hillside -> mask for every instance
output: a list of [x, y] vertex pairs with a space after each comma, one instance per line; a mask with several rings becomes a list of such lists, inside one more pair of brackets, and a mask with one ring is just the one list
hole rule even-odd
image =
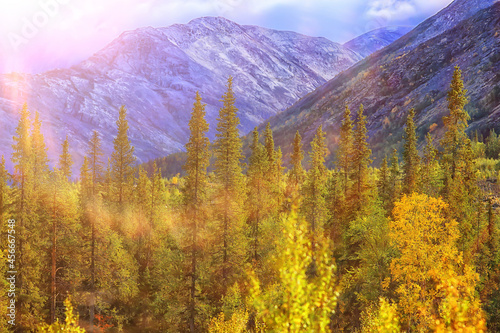
[[[466, 106], [471, 116], [470, 130], [478, 130], [484, 134], [492, 127], [499, 127], [500, 95], [500, 45], [499, 41], [500, 17], [500, 2], [461, 21], [458, 19], [469, 16], [471, 10], [463, 4], [475, 7], [476, 1], [457, 1], [381, 51], [370, 56], [308, 95], [284, 112], [270, 120], [275, 133], [275, 139], [288, 153], [296, 129], [309, 143], [317, 126], [321, 124], [326, 131], [330, 150], [334, 149], [345, 103], [355, 113], [360, 104], [364, 105], [372, 148], [379, 158], [400, 145], [403, 125], [409, 108], [415, 108], [418, 134], [422, 139], [432, 124], [437, 124], [436, 136], [440, 135], [439, 129], [442, 124], [442, 118], [447, 112], [446, 94], [454, 67], [458, 64], [462, 69], [470, 103]], [[436, 36], [435, 24], [447, 18], [458, 24]]]

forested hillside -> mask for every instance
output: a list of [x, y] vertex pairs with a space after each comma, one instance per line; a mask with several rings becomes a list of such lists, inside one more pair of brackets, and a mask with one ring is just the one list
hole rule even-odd
[[[271, 126], [253, 132], [250, 159], [243, 165], [242, 141], [238, 129], [237, 97], [231, 76], [221, 100], [214, 141], [209, 142], [204, 97], [197, 92], [193, 99], [183, 177], [163, 178], [155, 162], [149, 172], [136, 164], [125, 105], [118, 111], [112, 155], [103, 154], [101, 134], [94, 130], [79, 174], [73, 176], [72, 137], [61, 143], [57, 167], [50, 169], [40, 116], [26, 105], [19, 112], [12, 155], [3, 157], [0, 166], [0, 212], [4, 234], [15, 230], [15, 242], [2, 236], [2, 262], [16, 267], [16, 331], [70, 332], [310, 332], [500, 332], [500, 226], [497, 212], [500, 140], [493, 130], [483, 144], [478, 135], [468, 136], [467, 92], [458, 67], [448, 79], [446, 116], [442, 119], [441, 138], [427, 132], [423, 149], [419, 150], [414, 109], [406, 109], [402, 147], [384, 158], [379, 169], [374, 167], [363, 105], [345, 105], [335, 151], [329, 151], [325, 139], [334, 134], [317, 127], [308, 151], [303, 151], [301, 133], [297, 131], [291, 141], [290, 168], [284, 169], [281, 147], [275, 145]], [[10, 175], [5, 168], [5, 158], [12, 160], [16, 170]], [[1, 331], [12, 330], [9, 324], [0, 320]], [[325, 161], [334, 155], [336, 163], [330, 169]], [[307, 154], [309, 161], [307, 171], [302, 165]], [[0, 297], [6, 305], [8, 295], [3, 293]], [[5, 318], [7, 307], [0, 310]]]

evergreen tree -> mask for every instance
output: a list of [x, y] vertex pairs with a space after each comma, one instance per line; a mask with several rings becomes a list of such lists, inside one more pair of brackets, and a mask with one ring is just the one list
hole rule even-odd
[[401, 193], [400, 165], [399, 164], [398, 153], [396, 149], [394, 149], [391, 158], [390, 173], [389, 178], [390, 190], [389, 188], [390, 197], [388, 211], [391, 212], [394, 206], [395, 201], [399, 200]]
[[269, 165], [273, 165], [275, 161], [275, 152], [273, 134], [270, 125], [269, 121], [266, 125], [265, 132], [264, 131], [265, 145], [267, 156], [269, 161]]
[[62, 145], [62, 152], [59, 158], [59, 163], [58, 165], [64, 177], [69, 180], [71, 179], [72, 173], [71, 169], [73, 164], [73, 161], [70, 153], [69, 152], [69, 146], [68, 137], [67, 135]]
[[49, 170], [47, 152], [47, 148], [44, 141], [44, 137], [41, 131], [41, 121], [38, 112], [35, 112], [35, 119], [33, 120], [31, 134], [32, 163], [33, 189], [36, 193], [40, 187], [44, 186], [48, 179]]
[[408, 116], [405, 129], [403, 159], [404, 174], [403, 185], [403, 193], [410, 194], [417, 191], [417, 186], [419, 182], [418, 175], [419, 177], [420, 156], [419, 158], [417, 147], [417, 143], [416, 130], [414, 120], [415, 114], [415, 110], [411, 109]]
[[121, 106], [119, 113], [119, 118], [116, 123], [118, 128], [118, 133], [113, 142], [114, 146], [114, 150], [111, 157], [111, 176], [113, 188], [116, 192], [116, 197], [119, 204], [122, 204], [127, 199], [130, 194], [131, 186], [131, 177], [133, 177], [133, 169], [132, 167], [135, 161], [134, 152], [134, 147], [132, 146], [128, 137], [128, 132], [129, 126], [126, 118], [127, 112], [125, 106]]
[[[455, 179], [458, 169], [456, 164], [463, 160], [464, 148], [470, 140], [465, 131], [468, 126], [468, 121], [470, 117], [464, 108], [467, 103], [466, 92], [463, 82], [461, 78], [461, 71], [457, 65], [455, 69], [447, 98], [448, 103], [449, 115], [442, 118], [446, 130], [441, 141], [441, 145], [444, 149], [443, 160], [445, 171], [451, 179]], [[448, 192], [448, 183], [446, 190]]]
[[[197, 309], [196, 299], [198, 298], [197, 292], [199, 283], [199, 263], [202, 252], [200, 237], [200, 230], [203, 231], [204, 227], [204, 221], [206, 217], [205, 207], [207, 196], [207, 169], [209, 165], [209, 148], [210, 142], [206, 135], [208, 131], [209, 126], [205, 119], [206, 114], [205, 109], [206, 104], [202, 104], [200, 95], [197, 91], [189, 125], [190, 131], [190, 138], [186, 145], [187, 159], [183, 169], [187, 172], [185, 185], [182, 189], [187, 220], [186, 229], [190, 261], [189, 266], [189, 301], [187, 305], [189, 320], [188, 318], [190, 332], [198, 332], [200, 324], [196, 317]], [[159, 170], [156, 175], [160, 175]]]
[[217, 225], [214, 237], [216, 257], [214, 256], [216, 273], [213, 277], [222, 288], [222, 295], [232, 283], [237, 274], [237, 266], [242, 262], [245, 246], [242, 232], [244, 215], [242, 209], [244, 200], [242, 167], [241, 163], [242, 157], [242, 144], [238, 131], [239, 119], [236, 114], [235, 99], [232, 86], [234, 81], [230, 76], [227, 85], [227, 91], [223, 96], [223, 106], [219, 112], [217, 127], [216, 140], [214, 145], [215, 155], [214, 172], [217, 185], [217, 200], [216, 217]]
[[351, 197], [351, 201], [350, 203], [352, 211], [351, 215], [360, 211], [363, 204], [366, 200], [366, 196], [369, 190], [368, 177], [368, 167], [372, 160], [370, 159], [371, 151], [368, 147], [368, 138], [366, 124], [367, 124], [366, 117], [363, 113], [364, 111], [363, 105], [360, 105], [357, 118], [356, 127], [354, 131], [354, 139], [352, 153], [352, 171], [351, 178], [353, 182]]
[[260, 225], [268, 209], [269, 199], [267, 176], [271, 170], [270, 169], [268, 156], [265, 148], [259, 141], [259, 134], [256, 127], [253, 132], [253, 139], [251, 147], [250, 146], [252, 152], [249, 159], [248, 176], [248, 193], [249, 213], [248, 220], [251, 230], [251, 258], [256, 261], [259, 260], [259, 232]]
[[289, 177], [291, 182], [294, 186], [298, 187], [302, 184], [304, 177], [305, 173], [304, 169], [302, 165], [303, 156], [302, 143], [301, 141], [302, 139], [298, 131], [297, 131], [294, 138], [293, 147], [293, 152], [291, 156], [291, 163], [292, 167], [290, 171]]
[[351, 178], [352, 167], [353, 143], [353, 126], [351, 118], [351, 113], [348, 106], [346, 104], [340, 131], [340, 139], [337, 151], [337, 162], [341, 171], [344, 175], [343, 186], [344, 197], [347, 197], [350, 189], [349, 182]]
[[311, 150], [310, 155], [311, 163], [311, 167], [307, 173], [306, 179], [302, 189], [303, 200], [302, 207], [302, 211], [311, 228], [312, 246], [314, 250], [316, 234], [323, 227], [326, 217], [325, 195], [327, 176], [327, 170], [324, 164], [328, 151], [325, 141], [325, 132], [322, 131], [322, 126], [320, 125], [316, 131], [316, 135], [311, 143]]
[[390, 187], [391, 189], [390, 182], [390, 174], [388, 165], [387, 161], [387, 157], [383, 158], [379, 171], [377, 184], [379, 196], [382, 202], [383, 207], [387, 210], [390, 206]]
[[103, 172], [103, 163], [101, 159], [103, 155], [101, 146], [101, 142], [98, 131], [94, 130], [91, 138], [88, 153], [87, 151], [89, 162], [89, 166], [92, 178], [92, 195], [97, 195], [97, 186], [101, 180]]
[[422, 187], [423, 193], [429, 196], [436, 197], [439, 192], [440, 182], [439, 177], [439, 168], [440, 170], [439, 162], [437, 158], [438, 151], [434, 145], [433, 139], [430, 133], [428, 132], [425, 138], [426, 140], [426, 144], [423, 151], [423, 160], [421, 172], [421, 177]]
[[441, 140], [441, 144], [443, 148], [443, 167], [445, 175], [444, 197], [449, 205], [449, 212], [450, 216], [458, 221], [462, 237], [460, 238], [459, 245], [460, 250], [464, 251], [469, 248], [474, 237], [473, 226], [476, 225], [477, 213], [479, 208], [476, 196], [478, 191], [474, 166], [472, 147], [471, 141], [465, 132], [468, 126], [469, 115], [464, 108], [467, 102], [466, 93], [463, 82], [461, 78], [461, 72], [457, 65], [454, 72], [447, 98], [448, 102], [449, 115], [442, 118], [446, 130]]

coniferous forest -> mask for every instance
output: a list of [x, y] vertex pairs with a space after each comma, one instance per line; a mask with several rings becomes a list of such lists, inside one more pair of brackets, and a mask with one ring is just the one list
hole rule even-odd
[[[94, 131], [80, 173], [74, 174], [71, 137], [60, 143], [59, 161], [49, 161], [39, 114], [26, 105], [19, 111], [18, 124], [12, 141], [13, 155], [3, 157], [0, 166], [0, 213], [2, 222], [2, 234], [15, 234], [15, 252], [10, 238], [2, 237], [2, 265], [16, 264], [16, 331], [25, 332], [288, 332], [500, 332], [500, 236], [498, 183], [500, 140], [493, 130], [485, 139], [468, 131], [467, 92], [457, 66], [447, 90], [448, 110], [440, 136], [431, 131], [422, 139], [417, 136], [413, 109], [407, 111], [402, 150], [396, 150], [374, 166], [363, 105], [346, 105], [335, 152], [327, 149], [323, 128], [318, 126], [309, 151], [303, 151], [301, 133], [295, 133], [292, 153], [286, 157], [274, 143], [271, 127], [250, 134], [249, 156], [245, 157], [232, 78], [228, 79], [218, 116], [215, 140], [209, 141], [204, 101], [198, 92], [193, 98], [183, 177], [163, 178], [157, 163], [147, 170], [136, 161], [130, 140], [126, 106], [118, 109], [113, 153], [108, 156], [103, 153], [101, 133]], [[325, 157], [335, 155], [334, 168], [326, 168]], [[2, 333], [12, 330], [7, 321], [0, 321]], [[14, 171], [7, 172], [5, 159], [11, 159]], [[8, 304], [7, 294], [1, 293], [2, 304]], [[7, 317], [9, 309], [1, 306], [2, 317]], [[5, 291], [9, 288], [7, 280], [2, 278]]]

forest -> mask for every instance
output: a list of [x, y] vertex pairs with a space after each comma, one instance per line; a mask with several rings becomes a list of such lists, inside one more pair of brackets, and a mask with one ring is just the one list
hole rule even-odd
[[[346, 104], [336, 151], [327, 150], [324, 131], [318, 126], [309, 153], [302, 149], [301, 133], [296, 132], [291, 156], [282, 156], [280, 147], [275, 147], [270, 125], [261, 134], [256, 128], [251, 134], [250, 157], [245, 161], [232, 81], [229, 77], [217, 121], [216, 138], [210, 143], [202, 96], [196, 94], [189, 124], [190, 134], [182, 177], [163, 178], [157, 163], [146, 169], [137, 163], [128, 134], [127, 109], [120, 107], [113, 153], [106, 157], [101, 147], [101, 133], [94, 131], [79, 174], [73, 174], [70, 136], [61, 144], [59, 161], [49, 161], [39, 116], [25, 105], [20, 111], [10, 158], [15, 169], [9, 173], [3, 156], [0, 165], [0, 214], [2, 221], [1, 262], [16, 268], [15, 295], [15, 326], [0, 320], [1, 332], [215, 332], [500, 332], [500, 239], [498, 174], [500, 169], [500, 139], [493, 129], [486, 137], [468, 130], [467, 93], [457, 66], [447, 93], [448, 113], [439, 132], [433, 124], [424, 138], [417, 138], [414, 109], [408, 110], [401, 151], [395, 151], [373, 167], [364, 106], [359, 105], [354, 115]], [[9, 272], [0, 283], [5, 291], [0, 294], [3, 304], [8, 304]], [[335, 167], [328, 169], [324, 160], [330, 153], [335, 156]], [[4, 305], [0, 312], [5, 319], [10, 310]], [[15, 234], [14, 242], [6, 235]]]

